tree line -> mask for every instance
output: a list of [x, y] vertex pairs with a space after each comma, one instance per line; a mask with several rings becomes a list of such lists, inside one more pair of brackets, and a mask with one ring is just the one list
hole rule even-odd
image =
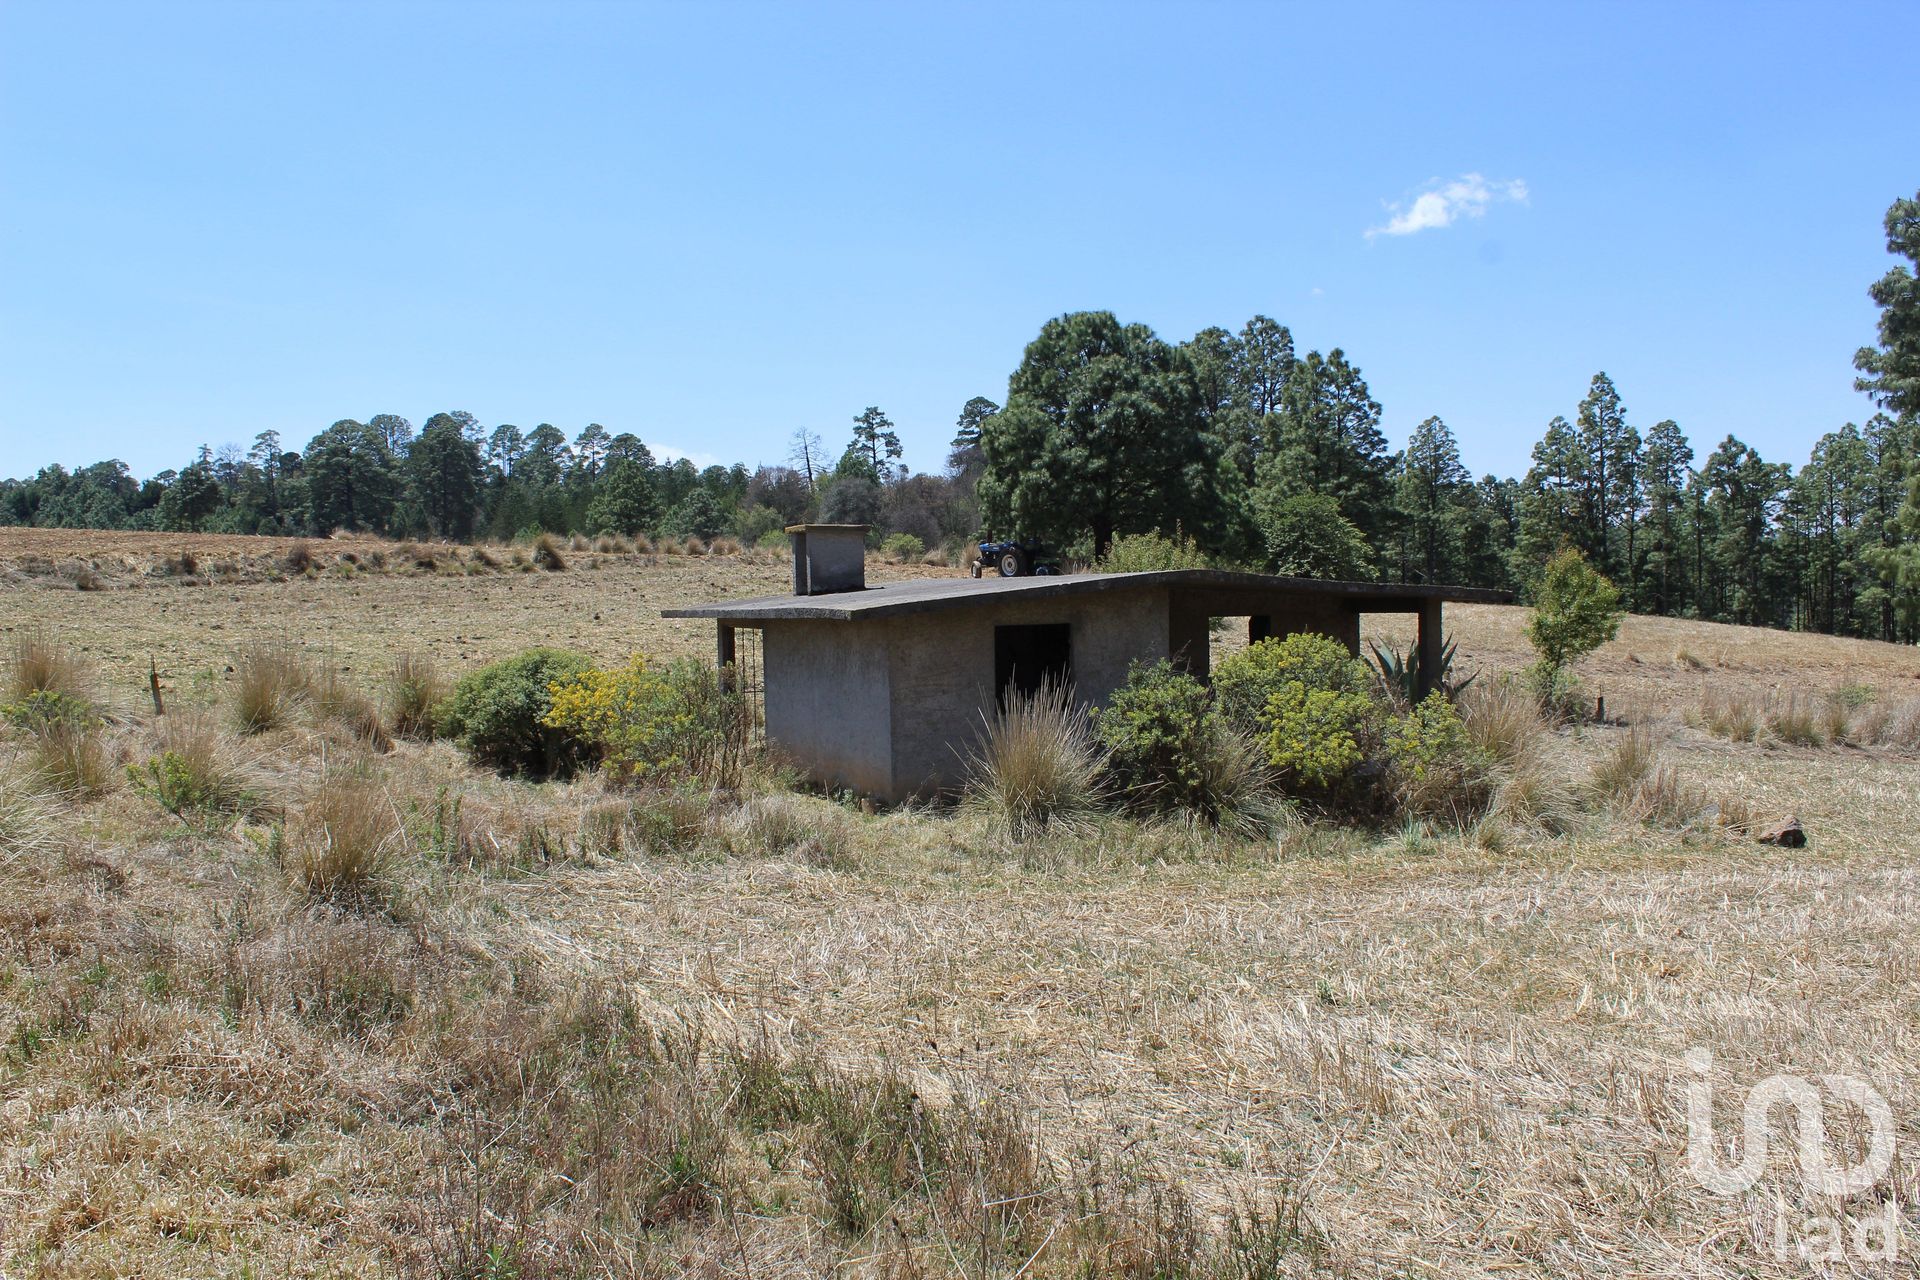
[[[1733, 435], [1699, 450], [1672, 418], [1636, 426], [1613, 379], [1598, 372], [1575, 407], [1548, 422], [1521, 478], [1472, 477], [1450, 424], [1429, 416], [1392, 452], [1363, 374], [1341, 348], [1298, 354], [1289, 328], [1263, 315], [1174, 344], [1101, 310], [1048, 320], [1009, 379], [1005, 405], [977, 396], [960, 408], [944, 473], [910, 473], [894, 422], [876, 405], [854, 415], [837, 453], [814, 430], [797, 430], [781, 463], [748, 468], [659, 459], [637, 436], [591, 423], [571, 439], [554, 425], [486, 427], [465, 411], [436, 413], [419, 429], [393, 413], [336, 422], [296, 450], [267, 430], [250, 447], [203, 448], [187, 466], [139, 481], [117, 460], [0, 482], [0, 524], [319, 535], [341, 529], [393, 536], [506, 539], [543, 531], [758, 540], [802, 519], [861, 524], [950, 548], [983, 533], [1043, 540], [1069, 555], [1093, 561], [1120, 535], [1175, 530], [1220, 562], [1321, 577], [1462, 583], [1531, 592], [1542, 565], [1563, 546], [1576, 548], [1619, 585], [1627, 607], [1639, 612], [1920, 641], [1920, 294], [1905, 262], [1870, 287], [1881, 310], [1877, 343], [1857, 352], [1858, 384], [1879, 411], [1820, 436], [1803, 467], [1768, 461]], [[1889, 252], [1920, 266], [1920, 197], [1895, 202], [1885, 218]]]

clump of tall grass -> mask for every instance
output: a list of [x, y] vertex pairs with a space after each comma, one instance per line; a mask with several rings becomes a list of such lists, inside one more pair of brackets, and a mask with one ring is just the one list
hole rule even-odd
[[310, 674], [297, 652], [288, 643], [259, 641], [248, 644], [236, 657], [234, 664], [233, 710], [237, 726], [243, 733], [256, 734], [282, 727], [291, 721], [310, 684]]
[[1589, 789], [1598, 801], [1618, 807], [1629, 807], [1640, 787], [1654, 770], [1657, 762], [1657, 753], [1650, 730], [1638, 724], [1618, 737], [1597, 762], [1588, 782]]
[[1715, 687], [1704, 691], [1699, 707], [1688, 715], [1688, 722], [1713, 735], [1734, 742], [1756, 742], [1761, 734], [1762, 720], [1759, 707], [1749, 695], [1731, 693]]
[[314, 900], [349, 904], [367, 899], [393, 856], [400, 834], [396, 813], [386, 794], [372, 779], [350, 772], [326, 776], [299, 812], [286, 839], [284, 858], [295, 887]]
[[565, 571], [568, 566], [559, 541], [553, 534], [542, 532], [534, 542], [531, 553], [531, 563], [538, 568], [553, 572]]
[[55, 800], [31, 785], [28, 778], [0, 775], [0, 865], [51, 849], [56, 841], [59, 810]]
[[1620, 811], [1628, 817], [1649, 825], [1677, 828], [1689, 827], [1708, 819], [1716, 813], [1716, 805], [1702, 790], [1686, 783], [1672, 765], [1655, 762], [1621, 798]]
[[729, 851], [738, 856], [791, 857], [815, 867], [841, 869], [856, 863], [855, 838], [858, 828], [857, 820], [838, 805], [787, 793], [774, 793], [749, 798], [726, 818], [722, 833]]
[[1766, 722], [1769, 732], [1782, 743], [1795, 746], [1814, 747], [1825, 746], [1828, 740], [1827, 722], [1817, 701], [1794, 689], [1783, 698], [1770, 698], [1766, 713]]
[[183, 818], [194, 812], [241, 812], [253, 801], [238, 767], [232, 761], [215, 725], [202, 715], [179, 712], [160, 721], [156, 754], [142, 765], [130, 766], [128, 773], [136, 790], [153, 798], [163, 809]]
[[393, 732], [405, 737], [427, 739], [435, 735], [435, 708], [446, 698], [450, 687], [430, 654], [417, 650], [407, 650], [396, 656], [386, 678], [386, 715]]
[[1920, 750], [1920, 698], [1906, 700], [1898, 709], [1889, 708], [1885, 723], [1876, 735], [1876, 742], [1907, 750]]
[[88, 704], [93, 702], [91, 673], [77, 653], [57, 640], [50, 630], [35, 626], [19, 632], [14, 640], [6, 687], [6, 702], [21, 702], [37, 694], [50, 694]]
[[287, 552], [284, 558], [285, 568], [291, 573], [305, 575], [317, 569], [318, 562], [310, 544], [303, 541], [294, 543]]
[[1537, 753], [1549, 732], [1537, 698], [1519, 678], [1509, 677], [1477, 683], [1461, 695], [1459, 706], [1468, 735], [1476, 747], [1497, 763], [1511, 765]]
[[984, 731], [972, 759], [968, 789], [969, 802], [984, 813], [1010, 838], [1021, 841], [1043, 832], [1052, 825], [1084, 820], [1098, 808], [1104, 760], [1086, 714], [1077, 704], [1069, 686], [1048, 684], [1028, 698], [1009, 693], [1006, 705], [992, 718], [984, 718]]
[[44, 723], [34, 731], [30, 751], [31, 768], [45, 788], [83, 798], [97, 797], [110, 791], [118, 780], [114, 758], [97, 719], [58, 719]]
[[393, 743], [375, 699], [347, 680], [331, 661], [322, 664], [312, 676], [308, 690], [309, 702], [316, 720], [323, 724], [329, 722], [343, 726], [358, 740], [380, 752], [391, 750]]
[[1518, 758], [1496, 768], [1487, 817], [1493, 824], [1556, 836], [1574, 831], [1584, 819], [1581, 797], [1563, 769], [1545, 753]]
[[1582, 816], [1581, 798], [1551, 748], [1551, 732], [1538, 698], [1522, 677], [1510, 676], [1478, 682], [1461, 695], [1459, 708], [1469, 742], [1492, 763], [1485, 830], [1514, 828], [1563, 836], [1578, 825]]

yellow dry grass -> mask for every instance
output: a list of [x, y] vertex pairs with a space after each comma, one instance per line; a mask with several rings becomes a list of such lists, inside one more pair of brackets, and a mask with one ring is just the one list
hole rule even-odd
[[[1754, 1192], [1721, 1200], [1687, 1172], [1683, 1054], [1711, 1048], [1727, 1134], [1742, 1090], [1776, 1071], [1862, 1075], [1891, 1099], [1902, 1153], [1920, 1152], [1920, 929], [1920, 759], [1898, 748], [1731, 743], [1684, 722], [1713, 690], [1920, 689], [1913, 650], [1636, 618], [1582, 672], [1631, 723], [1518, 736], [1533, 767], [1582, 793], [1600, 766], [1652, 750], [1675, 784], [1804, 820], [1813, 842], [1799, 851], [1589, 811], [1567, 835], [1431, 831], [1399, 837], [1291, 827], [1265, 843], [1112, 819], [1016, 846], [970, 814], [865, 811], [765, 784], [747, 797], [607, 795], [591, 781], [531, 786], [472, 770], [447, 743], [404, 741], [376, 756], [337, 726], [300, 722], [245, 740], [247, 782], [263, 812], [187, 825], [132, 791], [35, 803], [0, 870], [0, 1267], [9, 1275], [438, 1273], [429, 1244], [463, 1170], [515, 1145], [537, 1101], [564, 1086], [517, 1055], [616, 991], [646, 1027], [909, 1081], [927, 1113], [972, 1116], [987, 1098], [1024, 1119], [1042, 1157], [1024, 1176], [1067, 1181], [1078, 1152], [1100, 1152], [1111, 1186], [1147, 1177], [1181, 1185], [1209, 1231], [1227, 1210], [1273, 1196], [1295, 1206], [1315, 1245], [1278, 1259], [1272, 1275], [1588, 1276], [1910, 1274], [1907, 1263], [1816, 1267], [1770, 1252], [1776, 1193], [1795, 1221], [1833, 1211], [1794, 1178], [1785, 1141]], [[0, 587], [9, 626], [54, 626], [132, 706], [154, 649], [181, 701], [220, 697], [224, 657], [251, 639], [309, 638], [370, 691], [395, 650], [427, 651], [451, 674], [532, 643], [572, 644], [597, 655], [706, 653], [708, 629], [656, 618], [665, 603], [780, 590], [781, 564], [569, 553], [564, 574], [320, 576], [221, 588], [160, 585], [85, 593], [33, 579]], [[1088, 1243], [1084, 1205], [985, 1261], [974, 1231], [836, 1234], [802, 1131], [720, 1156], [716, 1185], [751, 1188], [750, 1202], [653, 1226], [595, 1217], [595, 1273], [787, 1276], [1136, 1274]], [[305, 901], [275, 862], [275, 812], [301, 836], [315, 779], [346, 767], [386, 802], [381, 905]], [[1449, 615], [1467, 665], [1507, 670], [1526, 661], [1521, 610], [1459, 609]], [[1910, 1222], [1920, 1198], [1909, 1154], [1888, 1185]], [[115, 750], [151, 751], [149, 726], [108, 727]], [[18, 778], [25, 744], [0, 746], [0, 778]], [[702, 1104], [650, 1094], [660, 1115]]]

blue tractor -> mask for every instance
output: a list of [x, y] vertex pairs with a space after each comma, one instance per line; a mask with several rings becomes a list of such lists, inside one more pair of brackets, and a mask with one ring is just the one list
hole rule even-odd
[[994, 541], [984, 539], [978, 542], [979, 557], [970, 564], [971, 577], [980, 578], [987, 566], [993, 566], [1001, 577], [1037, 576], [1054, 576], [1062, 573], [1058, 561], [1038, 543], [1018, 540]]

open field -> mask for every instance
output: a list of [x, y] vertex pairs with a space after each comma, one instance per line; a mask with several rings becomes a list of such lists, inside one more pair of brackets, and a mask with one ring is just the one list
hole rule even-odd
[[[672, 603], [781, 590], [784, 559], [573, 551], [564, 573], [487, 567], [441, 548], [434, 568], [331, 571], [335, 556], [393, 548], [317, 542], [315, 576], [282, 572], [289, 545], [201, 539], [193, 557], [232, 573], [147, 573], [180, 538], [0, 530], [0, 645], [43, 626], [80, 652], [116, 722], [103, 735], [114, 766], [97, 796], [41, 795], [24, 739], [0, 739], [0, 787], [40, 809], [0, 853], [0, 1259], [5, 1275], [1023, 1275], [1690, 1276], [1907, 1275], [1920, 1249], [1920, 756], [1890, 730], [1861, 745], [1734, 741], [1694, 723], [1713, 697], [1822, 700], [1843, 687], [1893, 725], [1920, 696], [1920, 653], [1892, 646], [1639, 618], [1582, 669], [1620, 723], [1555, 732], [1541, 750], [1576, 787], [1627, 733], [1646, 728], [1683, 782], [1807, 824], [1805, 849], [1592, 811], [1565, 832], [1287, 827], [1259, 842], [1119, 819], [1013, 846], [966, 812], [870, 812], [758, 778], [742, 796], [679, 800], [610, 791], [594, 779], [534, 786], [476, 771], [449, 743], [405, 741], [377, 754], [332, 722], [214, 736], [251, 798], [218, 816], [175, 817], [123, 778], [162, 744], [142, 706], [150, 654], [178, 710], [224, 716], [245, 642], [288, 639], [372, 689], [396, 650], [421, 649], [450, 675], [540, 642], [594, 655], [708, 653], [709, 627], [657, 617]], [[1900, 1156], [1877, 1189], [1834, 1203], [1802, 1188], [1783, 1141], [1754, 1189], [1725, 1199], [1701, 1190], [1687, 1168], [1686, 1052], [1711, 1049], [1722, 1140], [1735, 1133], [1741, 1094], [1774, 1072], [1863, 1076], [1891, 1100]], [[375, 903], [316, 905], [284, 872], [333, 786], [351, 784], [395, 815]], [[1901, 1261], [1802, 1259], [1809, 1215], [1869, 1217], [1891, 1198], [1905, 1222]], [[1527, 661], [1523, 609], [1455, 608], [1447, 614], [1467, 668], [1508, 671]], [[1859, 1113], [1828, 1107], [1843, 1164], [1858, 1155]], [[77, 590], [58, 564], [98, 561], [99, 589]], [[1776, 1195], [1787, 1210], [1786, 1256], [1773, 1253]]]

